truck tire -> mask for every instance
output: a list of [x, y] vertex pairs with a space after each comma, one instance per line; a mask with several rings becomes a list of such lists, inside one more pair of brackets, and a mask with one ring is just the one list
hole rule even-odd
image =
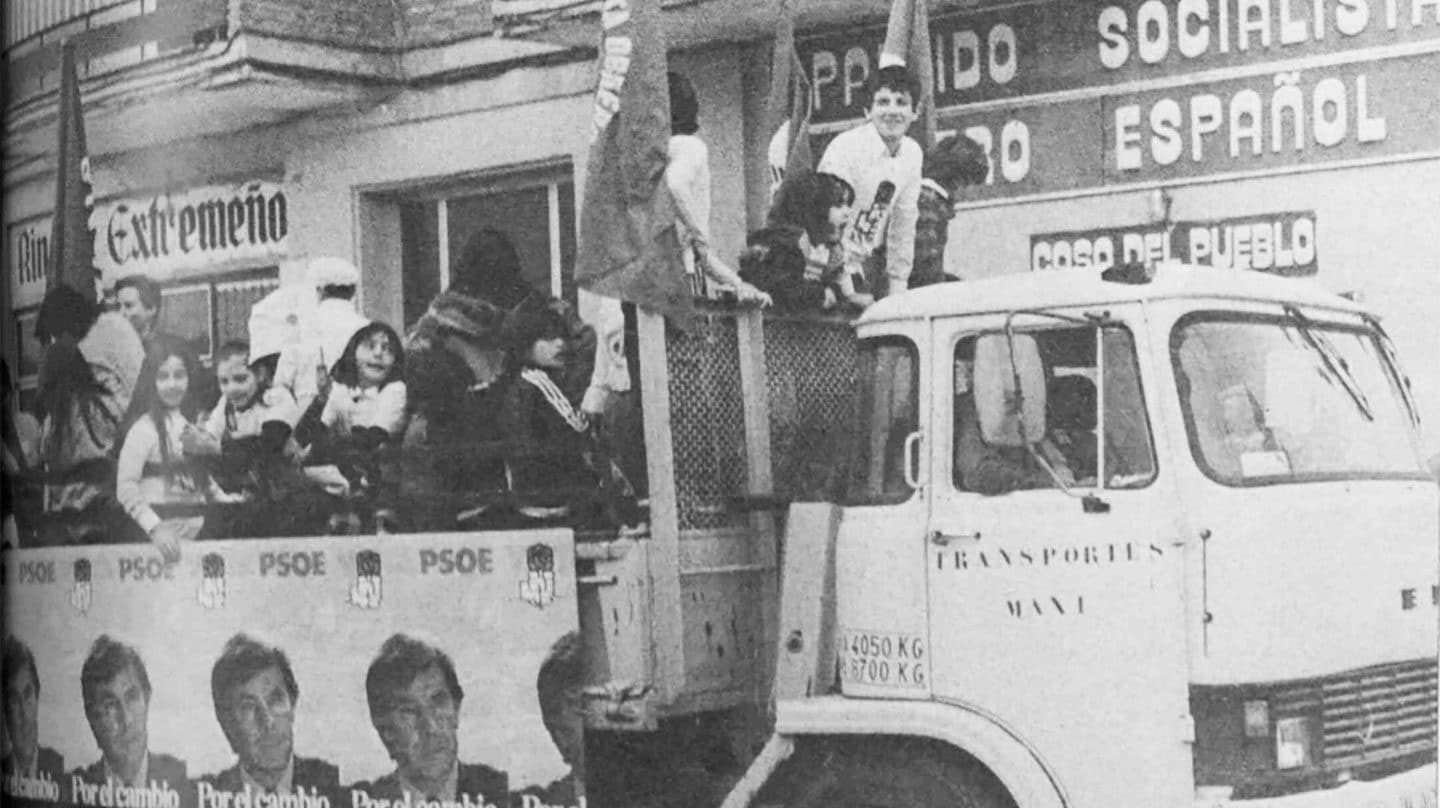
[[762, 790], [754, 804], [758, 808], [1015, 808], [1015, 803], [995, 776], [973, 759], [935, 743], [921, 740], [887, 737], [872, 737], [863, 739], [827, 739], [801, 746]]

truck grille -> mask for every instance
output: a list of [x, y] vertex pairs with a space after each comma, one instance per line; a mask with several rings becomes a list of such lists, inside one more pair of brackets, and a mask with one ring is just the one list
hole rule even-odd
[[1323, 758], [1325, 769], [1333, 770], [1367, 766], [1429, 749], [1437, 746], [1437, 662], [1433, 658], [1374, 666], [1287, 685], [1271, 698], [1276, 716], [1320, 716], [1323, 729]]

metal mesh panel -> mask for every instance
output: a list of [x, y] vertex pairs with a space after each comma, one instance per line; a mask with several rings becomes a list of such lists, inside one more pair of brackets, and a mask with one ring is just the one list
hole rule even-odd
[[819, 500], [835, 490], [846, 436], [851, 428], [855, 340], [850, 322], [839, 318], [770, 317], [765, 320], [765, 356], [770, 409], [772, 468], [776, 496], [801, 500]]
[[679, 524], [681, 529], [726, 527], [744, 524], [745, 514], [731, 512], [726, 506], [727, 498], [746, 493], [746, 449], [736, 321], [731, 317], [709, 316], [691, 334], [671, 330], [666, 336], [671, 406], [671, 424]]

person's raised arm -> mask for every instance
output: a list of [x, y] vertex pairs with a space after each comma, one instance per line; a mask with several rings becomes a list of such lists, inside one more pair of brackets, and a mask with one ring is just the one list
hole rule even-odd
[[708, 151], [700, 140], [687, 140], [677, 147], [672, 148], [665, 172], [665, 181], [674, 203], [678, 218], [688, 236], [689, 243], [681, 246], [694, 250], [698, 268], [714, 281], [733, 288], [740, 302], [770, 305], [771, 301], [769, 295], [741, 279], [738, 273], [717, 255], [710, 242], [708, 223], [700, 213], [706, 207], [703, 201], [694, 198], [698, 190], [708, 188]]

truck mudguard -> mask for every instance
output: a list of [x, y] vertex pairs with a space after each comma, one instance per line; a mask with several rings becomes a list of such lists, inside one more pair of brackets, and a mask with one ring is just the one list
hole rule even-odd
[[949, 744], [967, 753], [989, 768], [1002, 782], [1020, 808], [1066, 808], [1071, 805], [1062, 785], [1054, 777], [1036, 751], [1028, 747], [1024, 740], [995, 720], [976, 709], [950, 703], [865, 700], [828, 697], [780, 701], [777, 705], [776, 732], [779, 736], [884, 734], [930, 738]]

